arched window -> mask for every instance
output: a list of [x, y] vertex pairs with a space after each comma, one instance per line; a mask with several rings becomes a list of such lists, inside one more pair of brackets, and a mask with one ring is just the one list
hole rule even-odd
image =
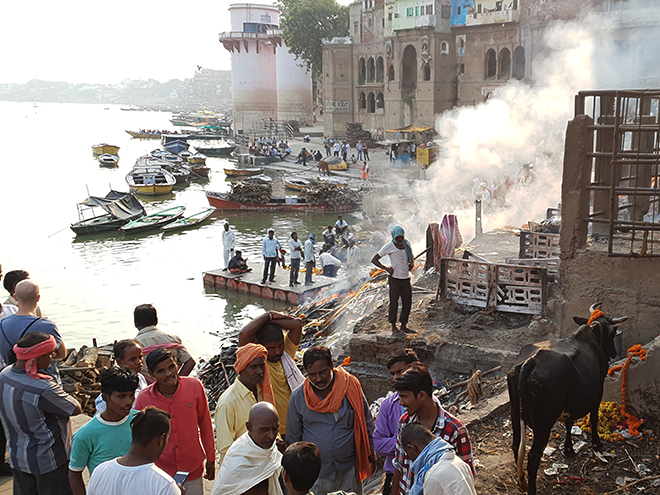
[[401, 75], [402, 79], [402, 90], [415, 91], [417, 84], [417, 59], [416, 50], [413, 45], [408, 45], [404, 50], [403, 54]]
[[430, 81], [431, 79], [431, 71], [429, 63], [428, 62], [424, 64], [423, 69], [423, 80], [426, 81]]
[[366, 78], [366, 66], [364, 57], [359, 59], [358, 70], [358, 84], [362, 84], [365, 82]]
[[513, 78], [520, 80], [525, 77], [525, 52], [523, 46], [519, 46], [514, 49], [513, 56]]
[[375, 113], [375, 107], [376, 109], [375, 102], [375, 96], [373, 92], [370, 92], [368, 96], [367, 103], [367, 112], [370, 113]]
[[375, 63], [373, 57], [368, 58], [367, 67], [367, 82], [374, 82], [375, 78]]
[[504, 48], [500, 51], [499, 58], [499, 67], [498, 78], [505, 80], [509, 79], [511, 74], [511, 54], [509, 48]]
[[379, 92], [376, 98], [376, 107], [380, 109], [383, 109], [384, 107], [384, 97], [382, 92]]
[[490, 78], [494, 78], [496, 76], [497, 66], [496, 53], [494, 49], [490, 49], [486, 52], [485, 61], [485, 77], [486, 79]]
[[388, 81], [394, 81], [395, 77], [394, 68], [393, 64], [389, 66], [388, 75]]
[[448, 54], [449, 52], [449, 43], [446, 41], [442, 41], [440, 47], [441, 54]]
[[379, 56], [377, 59], [376, 64], [376, 81], [379, 82], [383, 82], [384, 78], [384, 65], [383, 58]]
[[364, 92], [361, 92], [358, 99], [359, 109], [360, 110], [365, 110], [366, 108], [366, 96]]

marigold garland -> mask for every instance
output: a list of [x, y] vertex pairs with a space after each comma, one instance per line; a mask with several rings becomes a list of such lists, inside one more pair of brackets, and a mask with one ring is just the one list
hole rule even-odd
[[[626, 419], [621, 413], [621, 405], [613, 401], [611, 402], [601, 402], [599, 409], [599, 419], [597, 429], [600, 438], [611, 443], [624, 440], [622, 435], [616, 430], [620, 430], [624, 428]], [[591, 433], [590, 415], [587, 415], [574, 424], [580, 427], [584, 432]]]
[[628, 356], [625, 363], [614, 367], [608, 370], [608, 375], [612, 375], [617, 371], [622, 370], [622, 381], [621, 392], [622, 398], [621, 413], [627, 420], [628, 431], [631, 436], [635, 437], [639, 435], [639, 428], [645, 420], [636, 418], [636, 417], [628, 413], [627, 406], [627, 377], [628, 369], [634, 355], [638, 357], [645, 362], [648, 350], [642, 348], [641, 344], [636, 344], [627, 350]]

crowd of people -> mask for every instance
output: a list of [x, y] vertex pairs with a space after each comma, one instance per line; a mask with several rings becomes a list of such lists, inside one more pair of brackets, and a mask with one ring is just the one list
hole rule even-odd
[[287, 141], [282, 141], [278, 142], [276, 138], [262, 137], [253, 141], [248, 148], [248, 152], [250, 155], [263, 157], [270, 162], [286, 159], [292, 152]]

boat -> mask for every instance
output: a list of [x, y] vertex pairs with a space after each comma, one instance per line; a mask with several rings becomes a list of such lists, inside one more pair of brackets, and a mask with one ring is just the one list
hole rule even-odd
[[227, 199], [227, 193], [222, 193], [210, 191], [206, 191], [206, 196], [208, 201], [211, 206], [219, 210], [234, 211], [267, 211], [290, 212], [344, 212], [357, 211], [362, 209], [362, 203], [337, 205], [319, 204], [309, 204], [303, 198], [287, 197], [274, 197], [267, 203], [258, 204], [233, 202]]
[[188, 166], [191, 173], [192, 179], [208, 179], [210, 172], [210, 168], [203, 165], [198, 165], [192, 164]]
[[172, 222], [173, 222], [182, 216], [185, 210], [185, 206], [176, 206], [153, 214], [147, 215], [132, 221], [123, 226], [120, 230], [126, 234], [131, 234], [159, 228]]
[[184, 140], [175, 139], [177, 140], [170, 140], [163, 143], [163, 147], [170, 153], [178, 153], [183, 151], [187, 151], [190, 145]]
[[158, 157], [162, 160], [169, 162], [169, 163], [182, 164], [184, 160], [179, 156], [175, 154], [171, 153], [166, 153], [168, 154], [162, 154]]
[[207, 156], [201, 153], [197, 153], [186, 159], [188, 162], [192, 164], [205, 164]]
[[180, 157], [187, 161], [187, 160], [193, 156], [193, 153], [187, 150], [183, 150], [178, 153]]
[[178, 219], [173, 222], [163, 226], [161, 230], [165, 233], [183, 229], [188, 228], [201, 223], [209, 217], [215, 210], [215, 208], [208, 208], [192, 215]]
[[151, 132], [143, 131], [130, 131], [126, 130], [125, 132], [129, 134], [132, 137], [138, 139], [160, 139], [163, 131], [149, 131]]
[[176, 183], [175, 177], [169, 172], [159, 166], [153, 165], [137, 165], [126, 175], [126, 181], [133, 192], [138, 194], [151, 196], [167, 194], [171, 192], [173, 187]]
[[347, 187], [348, 182], [345, 180], [337, 178], [331, 177], [318, 177], [318, 179], [317, 180], [331, 183], [336, 185], [341, 188]]
[[225, 168], [224, 171], [227, 176], [252, 176], [261, 174], [264, 172], [264, 168], [257, 168], [235, 169], [231, 169]]
[[270, 176], [263, 174], [252, 176], [227, 176], [224, 180], [232, 182], [239, 181], [246, 181], [250, 180], [251, 181], [272, 182], [273, 179]]
[[182, 165], [171, 163], [165, 162], [160, 166], [165, 170], [171, 173], [175, 177], [177, 185], [181, 185], [185, 184], [187, 185], [191, 177], [191, 171], [186, 167]]
[[[130, 192], [126, 193], [112, 190], [104, 197], [90, 196], [77, 205], [78, 211], [79, 221], [69, 226], [77, 235], [84, 234], [93, 234], [116, 230], [129, 222], [145, 215], [146, 213], [143, 207], [136, 197]], [[106, 212], [100, 215], [94, 214], [100, 210]], [[94, 216], [88, 218], [84, 217], [91, 212]]]
[[195, 146], [197, 151], [204, 154], [208, 156], [216, 157], [225, 156], [229, 156], [236, 148], [236, 146], [228, 145], [227, 146], [217, 147], [201, 147]]
[[105, 153], [105, 154], [100, 155], [97, 159], [100, 165], [104, 167], [114, 167], [118, 166], [119, 157], [116, 155], [109, 154]]
[[296, 190], [302, 190], [307, 186], [311, 185], [311, 181], [300, 177], [292, 176], [285, 176], [282, 180], [285, 186], [285, 187]]
[[92, 146], [93, 152], [96, 155], [108, 154], [117, 155], [120, 148], [117, 146], [104, 143], [100, 143], [102, 144], [97, 144]]
[[340, 157], [336, 157], [327, 157], [322, 159], [328, 164], [328, 170], [347, 170], [348, 166], [347, 162]]

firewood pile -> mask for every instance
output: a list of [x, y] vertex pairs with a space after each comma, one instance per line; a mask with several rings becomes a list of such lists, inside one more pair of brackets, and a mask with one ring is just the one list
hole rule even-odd
[[355, 123], [347, 122], [346, 125], [346, 138], [352, 148], [356, 148], [355, 147], [358, 141], [362, 141], [369, 149], [374, 149], [378, 147], [377, 143], [374, 140], [371, 133], [363, 128], [361, 123]]
[[236, 342], [232, 342], [231, 344], [222, 348], [221, 352], [206, 362], [198, 374], [198, 377], [202, 382], [206, 390], [209, 403], [209, 407], [212, 412], [215, 408], [219, 397], [235, 380], [237, 375], [233, 366], [236, 361], [236, 351], [238, 346]]
[[310, 185], [305, 187], [301, 193], [301, 195], [308, 204], [348, 205], [360, 203], [361, 199], [358, 193], [346, 187], [343, 188], [336, 184], [331, 183], [327, 181], [313, 181]]
[[271, 199], [272, 193], [272, 183], [253, 180], [243, 180], [232, 184], [232, 188], [227, 197], [228, 200], [240, 203], [259, 204], [266, 203]]
[[64, 390], [78, 400], [84, 413], [92, 416], [96, 413], [95, 400], [101, 393], [100, 374], [113, 365], [113, 359], [112, 344], [101, 347], [92, 347], [82, 346], [79, 350], [69, 349], [65, 360], [59, 362], [57, 367], [61, 377]]

